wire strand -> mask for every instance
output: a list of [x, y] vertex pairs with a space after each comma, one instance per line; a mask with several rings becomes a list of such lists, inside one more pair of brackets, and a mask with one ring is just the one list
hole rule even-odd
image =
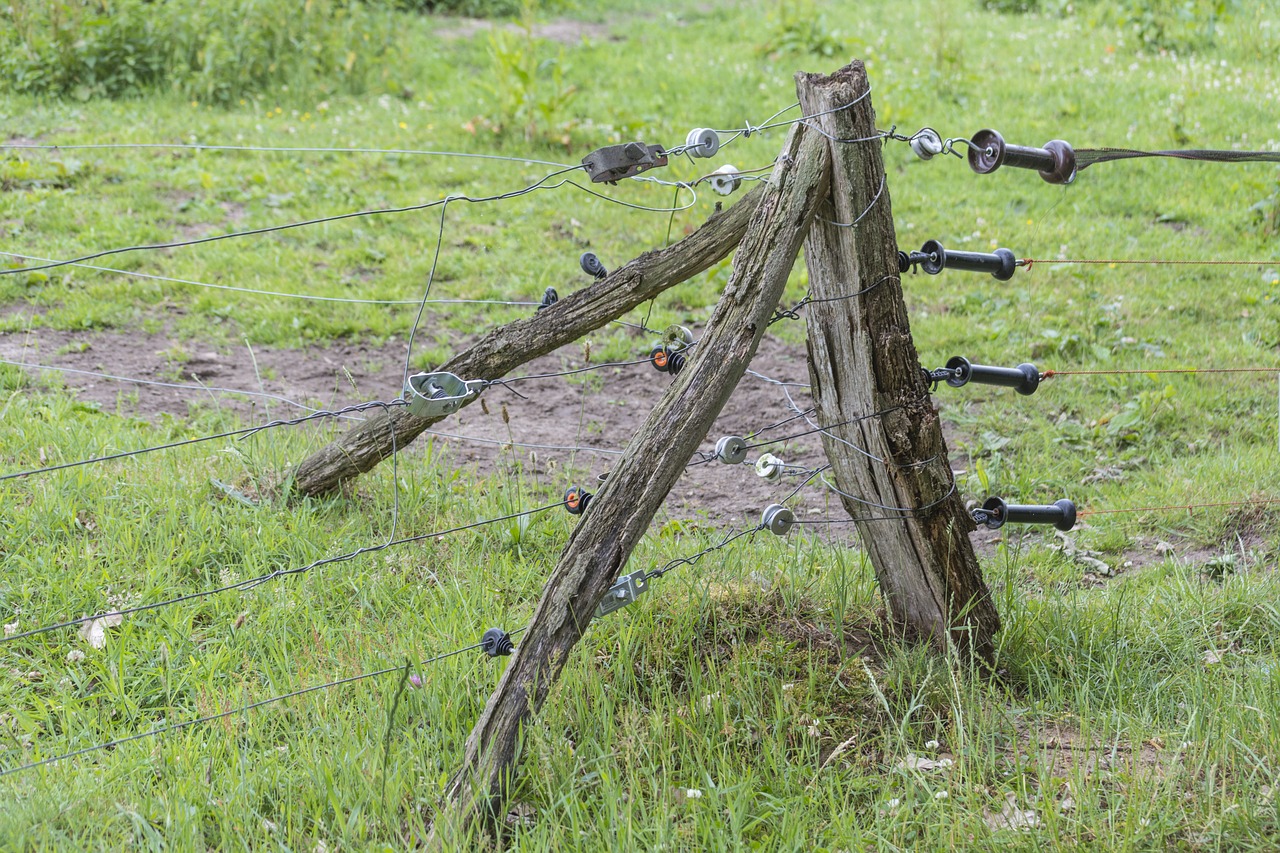
[[[0, 770], [0, 778], [141, 740], [161, 736], [175, 731], [216, 721], [274, 704], [293, 698], [401, 671], [402, 667], [397, 665], [295, 690], [287, 693], [243, 705], [234, 709], [176, 723], [112, 740], [15, 767]], [[483, 643], [477, 643], [419, 661], [418, 666], [423, 667], [483, 647]], [[509, 633], [514, 637], [526, 630], [526, 626]]]

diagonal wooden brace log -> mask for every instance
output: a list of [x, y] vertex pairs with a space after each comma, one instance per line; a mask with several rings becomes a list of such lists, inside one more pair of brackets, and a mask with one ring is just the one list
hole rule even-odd
[[[524, 363], [577, 340], [668, 289], [700, 273], [727, 256], [737, 246], [762, 194], [757, 187], [726, 211], [716, 213], [694, 233], [670, 247], [643, 254], [604, 278], [533, 315], [497, 328], [438, 368], [468, 379], [496, 380]], [[293, 471], [293, 492], [307, 497], [330, 493], [348, 480], [368, 471], [392, 454], [392, 435], [399, 450], [442, 418], [418, 418], [401, 407], [374, 414], [299, 464]]]
[[454, 850], [476, 822], [496, 813], [513, 774], [521, 725], [540, 709], [572, 650], [591, 620], [594, 609], [625, 566], [633, 550], [752, 359], [783, 290], [818, 201], [826, 196], [829, 168], [827, 147], [819, 135], [797, 125], [789, 136], [735, 256], [732, 276], [704, 333], [683, 370], [640, 428], [572, 535], [543, 591], [527, 630], [466, 743], [464, 761], [446, 790], [447, 801], [435, 820], [428, 848]]
[[[877, 519], [858, 523], [891, 615], [914, 634], [989, 658], [1000, 622], [967, 535], [974, 527], [957, 494], [937, 413], [933, 408], [910, 331], [897, 267], [897, 247], [881, 150], [864, 65], [856, 61], [834, 75], [798, 75], [801, 108], [830, 141], [833, 170], [830, 199], [809, 233], [805, 254], [810, 283], [807, 323], [811, 380], [818, 424], [833, 425], [823, 436], [824, 448], [845, 508], [853, 519]], [[862, 416], [891, 409], [884, 415], [858, 420]]]

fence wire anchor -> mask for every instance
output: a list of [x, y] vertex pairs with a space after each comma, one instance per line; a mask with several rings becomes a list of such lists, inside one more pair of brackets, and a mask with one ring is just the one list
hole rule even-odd
[[767, 529], [774, 534], [780, 536], [786, 535], [796, 523], [794, 514], [792, 510], [780, 504], [770, 504], [763, 512], [761, 522], [762, 528]]
[[558, 294], [554, 287], [547, 287], [541, 300], [535, 312], [540, 311], [553, 305], [559, 300]]
[[489, 629], [483, 634], [480, 644], [481, 650], [490, 657], [505, 656], [511, 655], [514, 649], [514, 645], [510, 635], [501, 628], [494, 627]]
[[597, 607], [594, 614], [596, 619], [626, 607], [633, 603], [642, 595], [648, 591], [649, 579], [646, 570], [639, 570], [620, 578], [611, 586]]
[[1000, 133], [991, 129], [984, 129], [977, 132], [969, 141], [968, 162], [973, 171], [980, 174], [988, 174], [1003, 166], [1036, 170], [1047, 183], [1064, 185], [1071, 183], [1077, 174], [1077, 160], [1072, 145], [1062, 140], [1052, 140], [1040, 148], [1012, 145], [1007, 144]]
[[962, 387], [971, 382], [979, 384], [1013, 388], [1021, 395], [1032, 395], [1037, 389], [1042, 376], [1034, 364], [1023, 363], [1011, 368], [974, 364], [964, 357], [954, 356], [947, 361], [945, 368], [932, 371], [925, 370], [924, 375], [931, 388], [941, 381], [945, 381], [948, 386], [956, 388]]
[[452, 373], [446, 372], [425, 372], [410, 376], [405, 396], [410, 414], [422, 418], [442, 417], [453, 413], [476, 397], [489, 384], [482, 380], [464, 380]]
[[725, 436], [719, 439], [715, 447], [715, 457], [724, 464], [740, 464], [745, 461], [747, 454], [747, 446], [745, 440], [738, 436]]
[[1069, 531], [1074, 527], [1077, 515], [1077, 508], [1070, 499], [1061, 499], [1052, 504], [1044, 505], [1017, 505], [1007, 504], [1002, 498], [993, 496], [988, 498], [981, 507], [972, 509], [971, 516], [976, 524], [985, 526], [990, 529], [998, 529], [1006, 523], [1041, 524], [1050, 524], [1062, 531]]
[[600, 148], [590, 153], [581, 161], [593, 183], [613, 183], [656, 167], [666, 166], [668, 162], [667, 154], [661, 145], [647, 145], [643, 142], [635, 141]]
[[1018, 265], [1017, 259], [1011, 250], [1001, 247], [993, 253], [984, 253], [947, 250], [936, 240], [929, 240], [916, 252], [899, 251], [898, 256], [899, 273], [905, 273], [919, 267], [929, 274], [936, 275], [947, 269], [990, 273], [996, 280], [1005, 281], [1011, 279]]

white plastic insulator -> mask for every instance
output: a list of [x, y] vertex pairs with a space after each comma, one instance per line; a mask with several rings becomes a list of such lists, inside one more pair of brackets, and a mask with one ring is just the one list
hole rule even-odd
[[717, 458], [724, 464], [740, 464], [745, 460], [747, 453], [746, 443], [743, 438], [736, 436], [724, 436], [717, 442], [715, 450]]
[[729, 195], [740, 187], [742, 179], [736, 167], [726, 164], [715, 170], [708, 178], [708, 182], [713, 192], [723, 196]]
[[711, 128], [694, 128], [686, 135], [685, 150], [690, 156], [697, 158], [710, 158], [718, 152], [720, 145], [718, 134]]
[[941, 153], [943, 149], [943, 142], [939, 134], [931, 128], [924, 128], [910, 138], [909, 144], [913, 152], [921, 159], [926, 161]]
[[765, 452], [757, 461], [755, 466], [756, 474], [770, 482], [776, 481], [781, 478], [783, 471], [784, 464], [782, 460], [771, 454]]

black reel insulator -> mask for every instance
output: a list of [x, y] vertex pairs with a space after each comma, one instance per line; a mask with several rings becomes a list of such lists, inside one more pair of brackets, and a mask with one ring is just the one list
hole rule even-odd
[[566, 492], [564, 496], [564, 504], [566, 509], [570, 514], [577, 515], [582, 515], [586, 510], [590, 502], [593, 497], [593, 493], [588, 492], [579, 486], [572, 486]]
[[514, 645], [510, 635], [500, 628], [495, 627], [487, 630], [482, 637], [480, 644], [481, 650], [490, 657], [505, 656], [511, 655], [514, 649]]
[[[997, 280], [1006, 281], [1012, 278], [1017, 268], [1017, 259], [1011, 250], [1004, 248], [997, 249], [994, 253], [984, 253], [947, 250], [937, 240], [928, 240], [922, 247], [920, 252], [907, 255], [907, 260], [913, 265], [917, 262], [925, 272], [934, 275], [941, 273], [943, 269], [961, 270], [990, 273]], [[902, 267], [904, 253], [899, 252], [899, 266]]]
[[993, 172], [1002, 166], [1037, 170], [1044, 181], [1054, 184], [1069, 184], [1074, 180], [1077, 170], [1076, 156], [1071, 145], [1063, 140], [1052, 140], [1040, 148], [1009, 145], [997, 131], [984, 128], [974, 135], [969, 143], [968, 160], [971, 169], [981, 175]]
[[682, 352], [667, 346], [659, 346], [650, 351], [649, 360], [656, 370], [675, 376], [682, 370], [686, 362], [686, 358]]
[[990, 497], [984, 502], [983, 507], [971, 510], [974, 522], [990, 529], [998, 529], [1006, 523], [1041, 524], [1049, 524], [1062, 531], [1070, 531], [1075, 525], [1078, 509], [1070, 499], [1062, 499], [1048, 505], [1012, 505], [997, 497]]
[[602, 279], [608, 275], [608, 271], [596, 255], [590, 252], [584, 252], [580, 258], [580, 266], [585, 273], [597, 279]]
[[547, 287], [536, 311], [540, 311], [555, 304], [559, 299], [557, 291], [552, 287]]
[[971, 382], [988, 385], [1013, 388], [1021, 395], [1031, 395], [1037, 390], [1041, 375], [1035, 365], [1028, 363], [1023, 363], [1013, 368], [997, 367], [973, 364], [963, 357], [955, 356], [948, 360], [945, 370], [950, 372], [950, 376], [939, 376], [935, 378], [945, 380], [949, 386], [959, 388]]

